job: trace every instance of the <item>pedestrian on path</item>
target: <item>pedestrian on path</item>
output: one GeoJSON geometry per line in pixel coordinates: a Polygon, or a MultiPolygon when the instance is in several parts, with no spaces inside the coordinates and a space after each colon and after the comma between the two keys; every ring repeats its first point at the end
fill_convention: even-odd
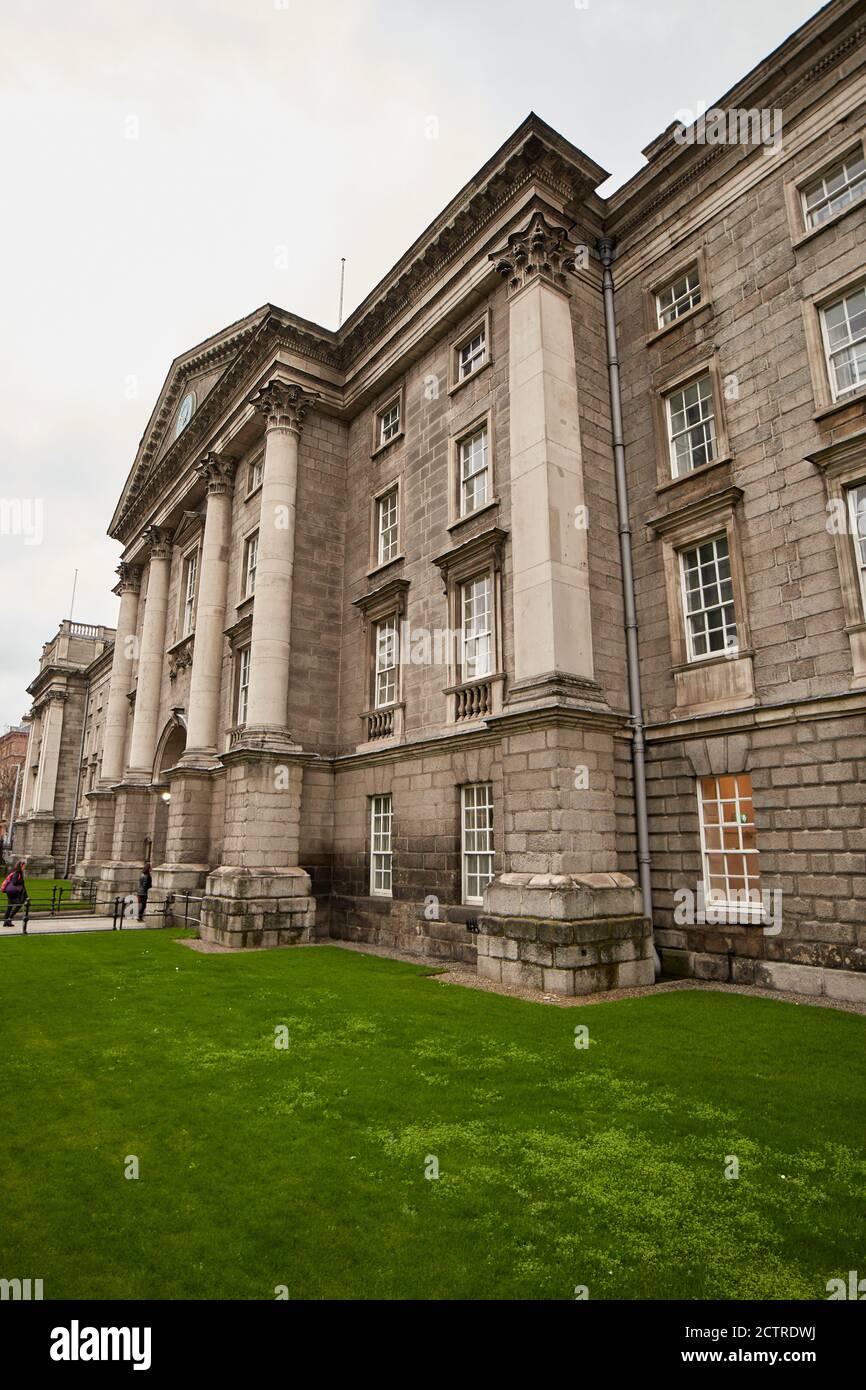
{"type": "Polygon", "coordinates": [[[138,901],[138,921],[142,922],[144,919],[149,891],[152,885],[152,881],[149,862],[145,862],[139,878],[137,895],[138,901]]]}
{"type": "Polygon", "coordinates": [[[27,892],[24,874],[26,861],[18,861],[12,871],[5,879],[2,884],[2,891],[6,894],[7,900],[3,925],[5,927],[10,926],[16,914],[27,900],[27,892]]]}

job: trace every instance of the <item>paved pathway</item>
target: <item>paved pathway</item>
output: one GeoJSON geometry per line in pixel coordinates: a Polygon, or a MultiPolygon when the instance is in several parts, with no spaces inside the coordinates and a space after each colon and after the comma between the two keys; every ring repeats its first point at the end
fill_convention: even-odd
{"type": "MultiPolygon", "coordinates": [[[[62,917],[31,919],[27,928],[27,936],[83,933],[113,930],[113,917],[95,914],[71,915],[62,917]]],[[[141,924],[133,919],[124,919],[122,931],[162,928],[162,920],[141,924]]],[[[19,919],[15,918],[10,928],[0,926],[0,938],[24,935],[19,919]]]]}

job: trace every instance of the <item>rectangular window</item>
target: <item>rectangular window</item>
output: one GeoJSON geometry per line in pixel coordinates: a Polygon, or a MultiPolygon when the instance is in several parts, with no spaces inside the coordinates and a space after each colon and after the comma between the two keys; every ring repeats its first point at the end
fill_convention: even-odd
{"type": "Polygon", "coordinates": [[[866,384],[866,286],[860,286],[839,300],[820,309],[825,351],[833,398],[838,399],[866,384]]]}
{"type": "Polygon", "coordinates": [[[854,545],[855,559],[860,585],[861,599],[864,617],[866,617],[866,484],[848,490],[848,499],[851,533],[854,545]]]}
{"type": "Polygon", "coordinates": [[[494,876],[493,803],[493,789],[490,783],[471,784],[462,788],[462,838],[463,902],[473,904],[481,904],[485,887],[494,876]]]}
{"type": "Polygon", "coordinates": [[[747,774],[701,777],[698,786],[705,893],[708,901],[717,904],[753,904],[752,916],[760,910],[760,871],[754,818],[751,777],[747,774]]]}
{"type": "Polygon", "coordinates": [[[390,618],[377,623],[375,637],[375,708],[383,708],[396,702],[397,694],[398,639],[397,618],[390,618]]]}
{"type": "Polygon", "coordinates": [[[716,444],[712,382],[708,373],[683,388],[668,395],[665,402],[666,406],[672,475],[678,477],[713,460],[716,455],[716,444]]]}
{"type": "Polygon", "coordinates": [[[392,801],[391,794],[375,796],[371,798],[371,867],[370,890],[372,895],[392,897],[392,801]]]}
{"type": "Polygon", "coordinates": [[[257,488],[261,486],[263,480],[264,458],[263,454],[250,463],[248,473],[248,485],[247,490],[248,494],[254,492],[257,488]]]}
{"type": "Polygon", "coordinates": [[[482,679],[492,673],[493,629],[492,586],[490,573],[463,584],[461,588],[462,644],[461,675],[464,683],[482,679]]]}
{"type": "Polygon", "coordinates": [[[490,494],[489,483],[488,431],[486,424],[472,434],[459,442],[459,465],[460,517],[467,516],[476,511],[488,502],[490,494]]]}
{"type": "Polygon", "coordinates": [[[458,379],[463,380],[481,367],[485,361],[487,356],[486,337],[486,326],[482,325],[475,334],[458,348],[457,353],[458,379]]]}
{"type": "Polygon", "coordinates": [[[377,558],[380,565],[390,562],[398,554],[398,490],[396,486],[377,500],[377,558]]]}
{"type": "Polygon", "coordinates": [[[701,302],[701,290],[698,267],[694,265],[656,294],[656,304],[658,327],[662,328],[671,323],[701,302]]]}
{"type": "Polygon", "coordinates": [[[866,195],[866,161],[861,147],[801,189],[804,222],[808,230],[817,227],[849,204],[859,200],[866,195]]]}
{"type": "Polygon", "coordinates": [[[254,595],[255,590],[259,536],[257,531],[247,539],[245,547],[244,572],[244,599],[254,595]]]}
{"type": "Polygon", "coordinates": [[[378,414],[379,427],[378,434],[378,441],[380,446],[386,444],[400,433],[401,416],[399,399],[396,399],[378,414]]]}
{"type": "Polygon", "coordinates": [[[187,555],[184,565],[183,589],[184,599],[182,629],[182,636],[186,636],[193,631],[195,615],[198,551],[196,550],[187,555]]]}
{"type": "Polygon", "coordinates": [[[727,535],[723,534],[703,542],[694,548],[680,553],[686,632],[689,660],[698,660],[724,652],[735,652],[737,648],[737,632],[729,551],[727,535]]]}
{"type": "Polygon", "coordinates": [[[248,645],[240,651],[238,659],[238,683],[237,698],[236,721],[238,725],[244,724],[247,718],[250,674],[251,649],[248,645]]]}

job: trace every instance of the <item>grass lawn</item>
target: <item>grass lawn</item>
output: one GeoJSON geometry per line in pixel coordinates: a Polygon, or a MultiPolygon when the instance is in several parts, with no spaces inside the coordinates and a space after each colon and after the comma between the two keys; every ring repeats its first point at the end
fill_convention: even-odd
{"type": "Polygon", "coordinates": [[[326,947],[206,957],[157,933],[0,941],[1,1089],[5,1098],[0,1170],[0,1275],[44,1279],[45,1298],[273,1298],[280,1284],[295,1298],[572,1298],[577,1284],[598,1298],[826,1298],[826,1281],[866,1262],[863,1066],[866,1017],[742,996],[690,990],[571,1010],[545,1006],[435,983],[418,967],[326,947]],[[577,1024],[589,1026],[590,1047],[574,1048],[577,1024]],[[727,1155],[739,1158],[739,1180],[724,1178],[727,1155]],[[128,1155],[139,1159],[139,1180],[123,1178],[128,1155]],[[274,1047],[277,1025],[288,1027],[288,1049],[274,1047]],[[432,1155],[439,1161],[439,1179],[424,1178],[432,1155]]]}

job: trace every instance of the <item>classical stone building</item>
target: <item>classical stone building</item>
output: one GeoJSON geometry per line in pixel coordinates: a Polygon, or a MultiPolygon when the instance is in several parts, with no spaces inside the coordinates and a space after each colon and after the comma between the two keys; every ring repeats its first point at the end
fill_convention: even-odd
{"type": "Polygon", "coordinates": [[[88,809],[83,796],[96,775],[101,747],[114,640],[114,629],[63,620],[53,638],[43,646],[38,674],[28,688],[33,702],[27,720],[29,732],[14,838],[16,857],[26,857],[30,876],[64,877],[83,853],[88,809]]]}
{"type": "Polygon", "coordinates": [[[0,737],[0,837],[8,842],[12,819],[16,815],[21,789],[21,783],[28,742],[28,730],[24,725],[9,727],[0,737]]]}
{"type": "Polygon", "coordinates": [[[92,790],[83,875],[100,875],[105,896],[131,888],[143,856],[153,857],[158,891],[200,893],[204,936],[247,946],[342,936],[473,961],[489,977],[571,992],[652,980],[651,920],[664,964],[673,971],[862,997],[866,983],[866,539],[866,87],[863,5],[841,1],[821,11],[720,101],[714,123],[671,127],[647,148],[645,168],[608,199],[597,195],[606,171],[531,114],[335,333],[269,304],[174,360],[110,524],[124,548],[101,773],[92,790]]]}

